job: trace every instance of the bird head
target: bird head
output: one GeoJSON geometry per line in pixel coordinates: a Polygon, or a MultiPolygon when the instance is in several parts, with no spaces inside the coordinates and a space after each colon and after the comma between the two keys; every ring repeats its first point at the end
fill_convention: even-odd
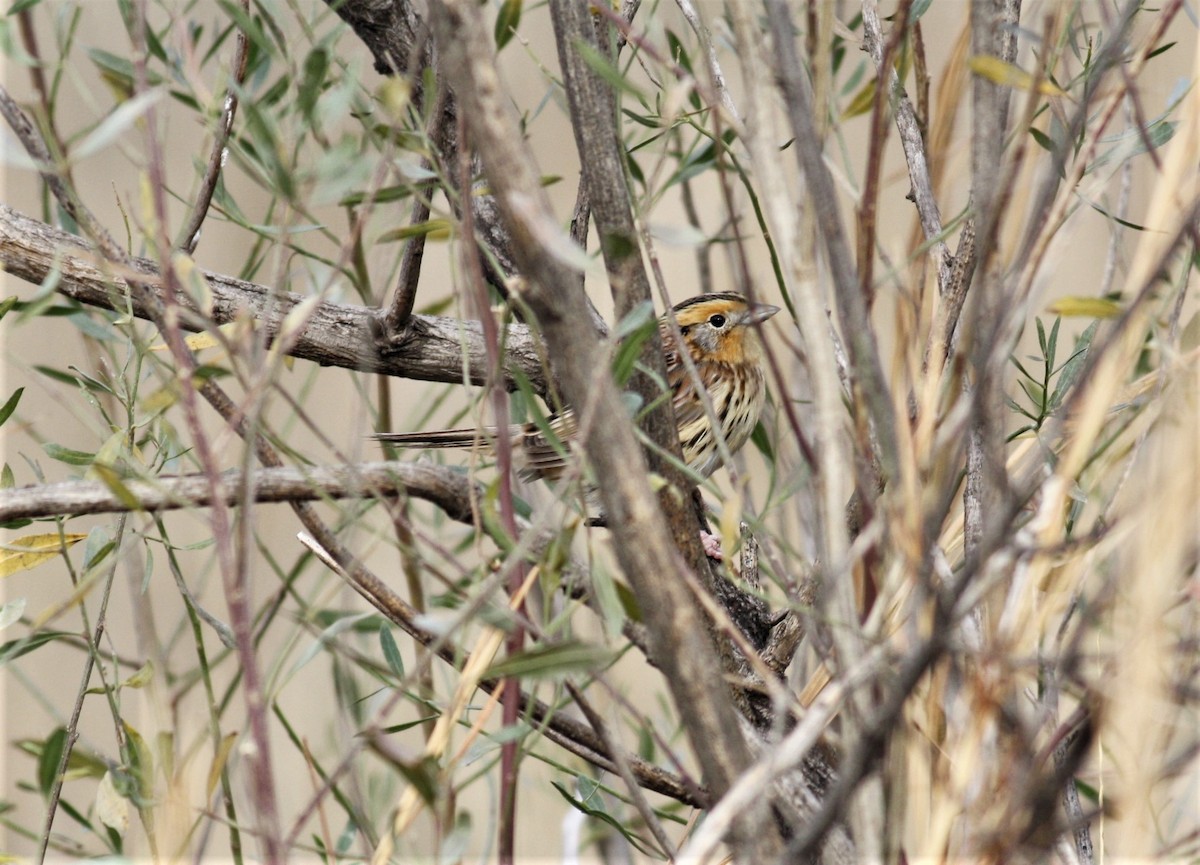
{"type": "Polygon", "coordinates": [[[761,356],[762,347],[754,326],[779,312],[779,308],[768,304],[752,303],[738,293],[715,293],[692,298],[675,306],[672,312],[686,343],[690,347],[693,359],[729,363],[757,362],[761,356]]]}

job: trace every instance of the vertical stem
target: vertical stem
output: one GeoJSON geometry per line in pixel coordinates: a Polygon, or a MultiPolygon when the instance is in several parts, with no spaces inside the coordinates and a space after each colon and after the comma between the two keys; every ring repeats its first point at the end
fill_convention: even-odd
{"type": "MultiPolygon", "coordinates": [[[[471,197],[473,192],[466,121],[460,113],[457,119],[459,147],[458,154],[459,190],[464,199],[461,211],[463,224],[461,258],[476,316],[481,323],[486,352],[491,362],[489,379],[485,386],[490,396],[497,433],[495,444],[499,483],[499,505],[501,522],[506,533],[515,540],[518,533],[513,498],[513,442],[507,431],[509,424],[509,403],[507,393],[499,376],[503,366],[498,329],[489,303],[488,288],[475,247],[471,197]]],[[[501,800],[499,826],[499,862],[503,865],[514,864],[518,765],[517,756],[518,741],[509,738],[501,746],[501,800]]],[[[505,727],[512,727],[519,720],[521,702],[518,678],[508,678],[503,684],[502,720],[505,727]]],[[[521,651],[526,633],[518,621],[524,617],[525,606],[523,600],[516,610],[518,622],[506,637],[506,652],[511,655],[521,651]]],[[[508,588],[511,596],[519,592],[528,575],[528,565],[522,561],[512,566],[508,588]]]]}

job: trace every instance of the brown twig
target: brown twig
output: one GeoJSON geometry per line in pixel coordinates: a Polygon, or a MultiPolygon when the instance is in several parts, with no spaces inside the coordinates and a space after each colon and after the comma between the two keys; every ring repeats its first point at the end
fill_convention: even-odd
{"type": "MultiPolygon", "coordinates": [[[[940,211],[934,194],[921,122],[893,66],[895,51],[904,35],[911,3],[901,3],[892,35],[885,48],[882,43],[882,33],[876,3],[863,3],[864,47],[871,56],[877,70],[879,91],[876,95],[876,113],[880,112],[884,91],[892,109],[908,167],[911,186],[909,196],[914,202],[923,231],[935,262],[939,291],[944,291],[949,282],[950,270],[950,253],[944,240],[940,211]]],[[[873,150],[884,137],[881,129],[875,129],[871,138],[873,150]]],[[[864,200],[871,185],[864,185],[864,200]]],[[[923,88],[927,95],[927,77],[923,88]]]]}
{"type": "MultiPolygon", "coordinates": [[[[239,27],[232,69],[234,81],[226,89],[222,104],[220,121],[215,134],[209,158],[196,199],[193,204],[188,218],[175,245],[190,255],[194,252],[199,241],[202,226],[207,216],[227,154],[226,147],[235,119],[238,106],[238,92],[245,81],[249,55],[249,41],[244,31],[239,27]]],[[[249,14],[249,0],[241,0],[241,7],[244,14],[249,14]]]]}
{"type": "MultiPolygon", "coordinates": [[[[885,478],[895,476],[898,467],[895,412],[882,370],[864,297],[839,217],[840,210],[832,177],[825,163],[813,118],[813,108],[809,82],[790,34],[795,33],[790,10],[784,0],[766,0],[767,16],[774,34],[778,76],[795,142],[793,149],[807,180],[807,188],[824,242],[834,287],[835,306],[852,368],[852,381],[865,403],[866,412],[856,412],[856,419],[864,426],[869,416],[878,440],[878,458],[885,478]]],[[[870,481],[859,485],[870,490],[877,488],[877,483],[870,481]]],[[[860,429],[860,437],[866,438],[866,429],[860,429]]]]}
{"type": "MultiPolygon", "coordinates": [[[[121,559],[115,552],[121,548],[127,517],[123,514],[118,518],[114,538],[115,548],[107,575],[95,626],[92,632],[74,705],[66,726],[67,736],[57,767],[47,806],[37,859],[38,865],[44,863],[72,751],[79,737],[78,726],[85,698],[88,694],[91,675],[98,655],[98,648],[106,626],[106,613],[116,569],[121,559]]],[[[84,612],[86,626],[86,610],[84,612]]]]}

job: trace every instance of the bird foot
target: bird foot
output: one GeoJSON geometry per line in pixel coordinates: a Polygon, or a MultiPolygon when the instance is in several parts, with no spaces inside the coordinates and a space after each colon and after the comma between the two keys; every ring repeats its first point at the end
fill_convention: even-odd
{"type": "Polygon", "coordinates": [[[705,553],[707,557],[716,561],[723,561],[723,553],[720,540],[718,536],[706,531],[700,531],[700,539],[705,553]]]}

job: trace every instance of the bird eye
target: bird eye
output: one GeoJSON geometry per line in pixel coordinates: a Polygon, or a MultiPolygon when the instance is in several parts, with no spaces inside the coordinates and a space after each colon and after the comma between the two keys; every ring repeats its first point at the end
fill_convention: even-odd
{"type": "Polygon", "coordinates": [[[726,323],[726,317],[720,313],[714,314],[708,320],[710,325],[717,329],[724,327],[726,323]]]}

